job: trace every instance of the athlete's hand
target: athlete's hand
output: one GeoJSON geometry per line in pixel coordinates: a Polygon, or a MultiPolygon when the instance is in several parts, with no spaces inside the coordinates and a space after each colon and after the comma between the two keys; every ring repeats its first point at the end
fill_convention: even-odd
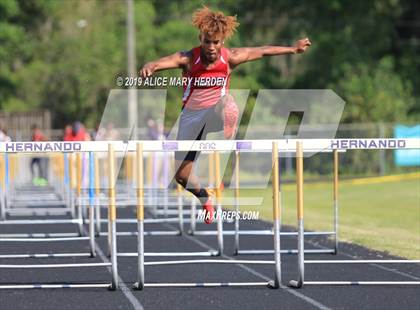
{"type": "Polygon", "coordinates": [[[140,71],[140,75],[143,79],[144,78],[151,76],[155,71],[155,67],[157,67],[152,63],[146,63],[140,71]]]}
{"type": "Polygon", "coordinates": [[[307,38],[299,40],[294,44],[294,46],[296,53],[301,53],[305,52],[308,47],[311,46],[311,43],[309,39],[307,38]]]}

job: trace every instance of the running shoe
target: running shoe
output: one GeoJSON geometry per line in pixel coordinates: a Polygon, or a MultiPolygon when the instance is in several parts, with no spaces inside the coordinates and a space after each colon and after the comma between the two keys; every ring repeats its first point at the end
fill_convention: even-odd
{"type": "Polygon", "coordinates": [[[209,196],[206,202],[206,203],[203,204],[202,207],[204,211],[205,217],[204,216],[204,221],[206,224],[210,224],[213,222],[214,216],[214,212],[215,212],[212,201],[212,197],[209,196]]]}
{"type": "Polygon", "coordinates": [[[237,105],[231,96],[228,95],[227,100],[224,106],[224,135],[225,139],[230,139],[234,137],[236,133],[237,127],[238,117],[239,111],[237,105]]]}
{"type": "Polygon", "coordinates": [[[38,185],[41,186],[46,186],[48,185],[48,181],[46,179],[42,178],[40,178],[38,182],[38,185]]]}
{"type": "Polygon", "coordinates": [[[205,214],[205,222],[206,224],[210,224],[212,223],[214,219],[214,215],[215,211],[213,205],[213,197],[215,197],[216,193],[214,189],[209,188],[205,188],[206,191],[208,195],[208,198],[206,202],[202,206],[203,209],[205,214]]]}

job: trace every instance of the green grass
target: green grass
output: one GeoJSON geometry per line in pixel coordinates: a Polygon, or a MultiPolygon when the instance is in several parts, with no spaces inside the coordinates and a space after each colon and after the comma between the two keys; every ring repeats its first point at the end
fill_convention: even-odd
{"type": "MultiPolygon", "coordinates": [[[[391,254],[412,259],[420,259],[420,179],[371,184],[355,185],[348,182],[341,182],[339,192],[339,240],[359,244],[376,250],[385,251],[391,254]]],[[[332,183],[304,184],[304,212],[305,230],[333,230],[332,183]]],[[[294,185],[284,185],[282,192],[282,224],[296,226],[296,193],[294,185]]],[[[269,221],[272,217],[272,211],[271,188],[254,190],[241,190],[241,197],[264,197],[263,206],[242,206],[241,210],[253,210],[260,211],[260,217],[269,221]]],[[[229,197],[233,193],[226,192],[229,197]]]]}

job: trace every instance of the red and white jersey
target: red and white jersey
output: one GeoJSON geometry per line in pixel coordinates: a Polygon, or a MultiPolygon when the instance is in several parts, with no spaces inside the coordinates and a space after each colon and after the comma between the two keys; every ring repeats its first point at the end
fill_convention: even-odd
{"type": "Polygon", "coordinates": [[[192,53],[190,71],[184,73],[183,77],[188,79],[188,83],[184,85],[183,106],[185,108],[193,110],[198,110],[208,108],[214,106],[219,100],[223,96],[228,92],[229,82],[230,78],[229,63],[228,64],[229,50],[226,48],[222,48],[219,58],[211,69],[206,68],[201,61],[200,52],[202,47],[196,47],[192,49],[192,53]]]}

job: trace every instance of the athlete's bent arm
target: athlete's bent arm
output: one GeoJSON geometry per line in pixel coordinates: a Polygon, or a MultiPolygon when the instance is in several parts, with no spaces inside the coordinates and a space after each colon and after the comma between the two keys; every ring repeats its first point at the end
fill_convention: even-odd
{"type": "Polygon", "coordinates": [[[269,46],[238,48],[234,48],[230,49],[229,64],[234,67],[242,63],[259,59],[265,56],[283,55],[288,54],[292,54],[303,53],[311,44],[308,38],[306,38],[297,41],[294,46],[290,47],[276,46],[269,46]]]}
{"type": "Polygon", "coordinates": [[[140,71],[140,76],[143,78],[150,76],[155,72],[162,70],[179,68],[183,68],[189,64],[190,58],[190,52],[177,52],[177,53],[164,57],[152,62],[146,63],[140,71]]]}

